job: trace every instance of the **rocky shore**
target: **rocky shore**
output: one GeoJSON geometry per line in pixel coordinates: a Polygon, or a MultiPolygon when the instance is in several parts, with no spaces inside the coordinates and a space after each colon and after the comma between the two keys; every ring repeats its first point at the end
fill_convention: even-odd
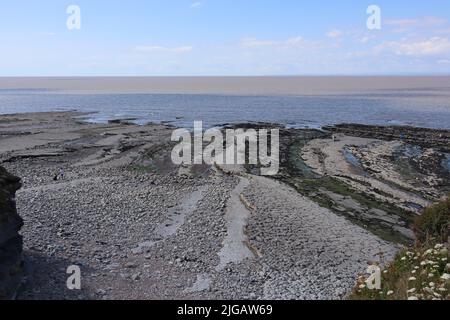
{"type": "Polygon", "coordinates": [[[335,133],[340,133],[354,136],[392,141],[393,140],[400,140],[412,144],[427,147],[431,145],[435,148],[438,148],[450,152],[450,132],[447,130],[441,130],[424,128],[420,128],[408,126],[371,126],[359,124],[341,124],[331,127],[325,127],[324,129],[329,130],[335,133]]]}
{"type": "MultiPolygon", "coordinates": [[[[138,126],[122,120],[100,125],[83,122],[83,114],[73,112],[0,115],[0,163],[10,172],[21,177],[23,186],[17,193],[17,210],[23,218],[24,258],[29,270],[26,283],[18,299],[337,299],[344,298],[353,287],[359,274],[364,273],[369,263],[387,263],[403,243],[410,241],[409,222],[421,206],[444,194],[448,184],[446,176],[432,176],[433,167],[410,166],[411,170],[423,170],[423,176],[431,177],[425,189],[424,181],[412,182],[392,161],[401,147],[381,139],[356,137],[349,132],[333,140],[329,131],[281,129],[281,170],[278,176],[270,178],[257,176],[253,167],[228,168],[216,166],[175,166],[170,159],[172,126],[152,124],[138,126]],[[66,268],[71,265],[80,265],[82,273],[82,290],[68,290],[66,268]],[[345,155],[345,149],[358,161],[353,164],[345,155]],[[382,176],[384,169],[390,169],[389,177],[382,176]]],[[[431,148],[432,142],[407,158],[408,163],[431,148]]]]}
{"type": "Polygon", "coordinates": [[[341,125],[334,127],[327,127],[324,131],[312,130],[282,129],[282,171],[277,178],[293,186],[297,191],[336,213],[369,230],[383,239],[393,242],[407,244],[413,240],[414,236],[410,229],[410,225],[415,216],[425,207],[450,193],[450,169],[448,162],[450,155],[447,151],[448,140],[442,139],[449,132],[429,129],[412,128],[408,134],[408,141],[399,138],[388,132],[409,132],[405,129],[386,127],[386,134],[382,135],[382,127],[376,127],[371,131],[370,126],[352,125],[341,125]],[[417,138],[414,133],[421,137],[426,135],[427,139],[417,138]],[[419,140],[420,144],[413,144],[419,140]]]}

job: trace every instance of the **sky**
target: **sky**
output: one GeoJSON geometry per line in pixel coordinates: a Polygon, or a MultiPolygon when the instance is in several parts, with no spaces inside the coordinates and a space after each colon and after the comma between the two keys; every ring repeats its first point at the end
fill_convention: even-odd
{"type": "Polygon", "coordinates": [[[0,3],[0,76],[228,76],[295,75],[391,75],[450,74],[450,1],[442,0],[412,1],[408,0],[353,0],[339,1],[331,0],[313,1],[291,0],[132,0],[125,1],[86,0],[13,0],[0,3]],[[369,15],[366,10],[371,4],[380,7],[380,29],[370,30],[367,26],[369,15]],[[66,13],[70,5],[76,5],[80,10],[79,20],[74,20],[73,11],[66,13]],[[80,28],[69,30],[67,21],[80,21],[80,28]]]}

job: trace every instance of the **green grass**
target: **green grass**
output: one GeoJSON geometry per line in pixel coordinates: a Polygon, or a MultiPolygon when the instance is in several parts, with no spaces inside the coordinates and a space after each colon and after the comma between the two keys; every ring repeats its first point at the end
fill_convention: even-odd
{"type": "Polygon", "coordinates": [[[382,272],[381,286],[380,290],[369,289],[365,283],[366,279],[363,275],[358,279],[358,283],[349,298],[353,300],[450,300],[450,271],[448,243],[444,242],[448,240],[450,221],[450,199],[445,199],[425,209],[421,215],[414,220],[414,228],[416,235],[416,243],[414,247],[402,250],[395,258],[393,262],[382,272]]]}
{"type": "Polygon", "coordinates": [[[450,220],[450,197],[425,209],[421,215],[416,220],[413,227],[419,242],[437,241],[440,242],[445,241],[449,238],[450,220]]]}
{"type": "Polygon", "coordinates": [[[381,290],[369,289],[365,283],[366,277],[362,276],[358,279],[358,283],[349,297],[350,300],[449,300],[450,279],[448,279],[450,271],[448,261],[449,257],[448,250],[444,244],[435,244],[437,245],[404,250],[397,255],[395,259],[381,274],[381,290]]]}

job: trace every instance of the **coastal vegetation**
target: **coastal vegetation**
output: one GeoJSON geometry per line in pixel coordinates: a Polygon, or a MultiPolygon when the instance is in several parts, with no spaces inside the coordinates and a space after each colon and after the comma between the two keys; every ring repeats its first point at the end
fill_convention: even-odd
{"type": "Polygon", "coordinates": [[[450,198],[447,198],[424,209],[422,214],[415,219],[414,226],[416,237],[416,242],[414,246],[403,250],[397,254],[394,261],[381,272],[381,289],[370,289],[366,282],[367,278],[363,276],[359,277],[358,282],[349,299],[356,300],[448,300],[450,287],[450,269],[448,245],[448,241],[450,222],[450,198]]]}

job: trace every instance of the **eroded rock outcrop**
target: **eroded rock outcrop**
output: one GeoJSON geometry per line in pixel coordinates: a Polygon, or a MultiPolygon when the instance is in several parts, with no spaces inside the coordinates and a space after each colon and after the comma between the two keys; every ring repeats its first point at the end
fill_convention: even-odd
{"type": "Polygon", "coordinates": [[[398,140],[424,147],[432,147],[440,149],[447,152],[450,151],[450,130],[444,130],[421,128],[406,126],[377,126],[357,124],[341,124],[330,127],[325,127],[323,128],[335,133],[341,133],[347,135],[366,138],[372,138],[391,141],[394,140],[398,140]]]}
{"type": "Polygon", "coordinates": [[[20,179],[10,174],[2,167],[0,167],[0,299],[8,299],[12,297],[17,288],[21,278],[22,265],[22,237],[18,232],[24,223],[16,211],[15,197],[15,193],[21,186],[20,179]]]}

